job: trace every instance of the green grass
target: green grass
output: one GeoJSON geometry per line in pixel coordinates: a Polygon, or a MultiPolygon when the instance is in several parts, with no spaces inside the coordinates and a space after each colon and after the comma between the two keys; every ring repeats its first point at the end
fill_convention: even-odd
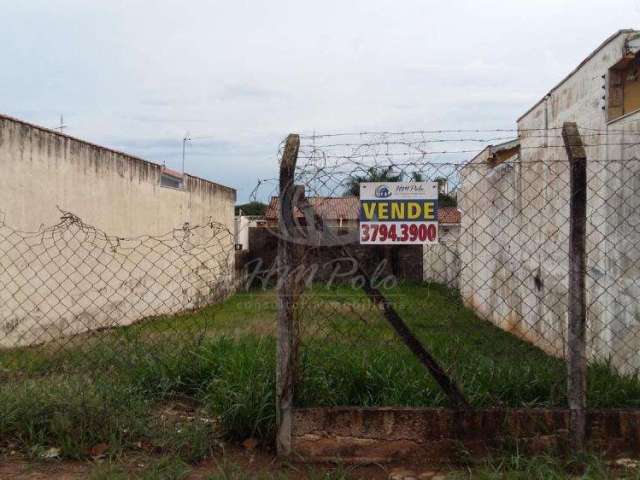
{"type": "MultiPolygon", "coordinates": [[[[294,478],[303,478],[307,480],[350,480],[354,477],[350,474],[350,470],[340,466],[332,468],[323,467],[318,469],[310,467],[304,469],[281,465],[278,471],[248,471],[232,463],[225,459],[211,468],[216,473],[202,474],[197,477],[206,480],[286,480],[294,478]]],[[[192,469],[179,458],[175,457],[167,457],[158,460],[152,461],[150,465],[136,471],[132,471],[119,463],[108,463],[96,466],[89,475],[88,480],[181,480],[187,478],[192,469]]]]}
{"type": "MultiPolygon", "coordinates": [[[[273,291],[238,293],[223,304],[187,314],[157,317],[131,326],[73,339],[70,343],[0,351],[0,445],[34,454],[55,446],[65,458],[85,458],[95,444],[106,443],[112,458],[142,441],[189,464],[209,455],[216,444],[210,424],[158,421],[157,409],[177,398],[189,398],[199,414],[217,418],[217,433],[233,440],[258,439],[266,446],[272,445],[275,433],[275,331],[276,297],[273,291]]],[[[301,372],[295,400],[299,406],[447,406],[447,400],[424,369],[406,349],[361,292],[342,287],[326,290],[316,286],[301,299],[299,316],[302,320],[301,372]]],[[[404,285],[389,292],[404,319],[457,382],[473,406],[565,406],[565,363],[480,319],[462,305],[456,293],[438,285],[404,285]]],[[[600,407],[640,407],[640,382],[634,376],[617,376],[607,364],[598,364],[589,368],[589,405],[600,407]]]]}
{"type": "Polygon", "coordinates": [[[168,457],[152,462],[151,465],[136,472],[130,472],[120,465],[116,464],[110,464],[100,465],[93,469],[87,480],[184,480],[188,475],[191,469],[180,458],[172,457],[168,457]]]}
{"type": "MultiPolygon", "coordinates": [[[[517,453],[485,459],[482,463],[470,464],[466,467],[454,466],[441,466],[437,472],[433,472],[433,467],[427,469],[441,479],[452,480],[564,480],[569,478],[584,480],[610,480],[617,479],[636,480],[640,479],[640,470],[610,463],[596,456],[585,456],[578,458],[561,459],[548,456],[523,456],[517,453]]],[[[306,467],[281,465],[260,471],[248,471],[224,458],[218,464],[211,467],[215,472],[207,474],[200,473],[198,477],[208,480],[283,480],[295,478],[301,478],[309,480],[350,480],[370,478],[367,473],[359,471],[358,466],[344,467],[310,466],[306,467]]],[[[173,456],[152,461],[144,467],[133,470],[117,463],[106,463],[95,466],[89,476],[88,480],[181,480],[187,478],[192,469],[179,458],[173,456]]],[[[409,470],[414,470],[412,478],[417,478],[423,468],[408,466],[409,470]]],[[[381,474],[384,470],[384,466],[379,466],[381,474]]]]}
{"type": "Polygon", "coordinates": [[[471,465],[465,470],[453,472],[446,476],[447,480],[565,480],[569,478],[585,480],[606,480],[621,479],[636,480],[640,479],[640,471],[636,468],[627,468],[608,463],[598,456],[587,455],[580,458],[563,459],[547,456],[537,456],[529,457],[515,454],[488,459],[481,464],[471,465]]]}

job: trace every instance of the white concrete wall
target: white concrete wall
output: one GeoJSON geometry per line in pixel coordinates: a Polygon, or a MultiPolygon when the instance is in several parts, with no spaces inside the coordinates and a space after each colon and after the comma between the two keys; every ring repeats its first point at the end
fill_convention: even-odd
{"type": "Polygon", "coordinates": [[[233,214],[235,190],[187,175],[184,190],[160,187],[161,166],[4,117],[0,117],[0,207],[5,221],[0,230],[0,346],[24,345],[44,342],[94,329],[128,324],[145,317],[191,309],[216,299],[233,277],[233,214]],[[61,214],[57,207],[81,217],[83,224],[74,218],[67,218],[57,227],[41,229],[59,223],[61,214]],[[186,223],[210,225],[193,231],[181,229],[186,223]],[[30,234],[17,231],[35,231],[30,234]]]}
{"type": "Polygon", "coordinates": [[[460,263],[458,242],[460,233],[460,225],[447,226],[448,231],[444,233],[441,227],[440,232],[439,243],[431,245],[425,244],[423,248],[423,281],[444,284],[456,288],[459,286],[460,269],[460,263]]]}
{"type": "Polygon", "coordinates": [[[114,235],[129,236],[144,234],[161,234],[182,226],[185,221],[194,224],[206,223],[210,218],[227,226],[233,232],[235,190],[187,175],[184,190],[160,187],[161,166],[150,162],[0,116],[0,211],[4,212],[6,223],[22,230],[36,230],[41,224],[50,225],[60,217],[57,207],[74,213],[86,222],[114,235]]]}
{"type": "Polygon", "coordinates": [[[241,215],[235,217],[235,243],[242,245],[242,250],[250,250],[249,233],[249,229],[259,226],[266,223],[264,217],[260,216],[247,216],[241,215]]]}
{"type": "Polygon", "coordinates": [[[493,169],[478,159],[478,165],[463,169],[460,203],[462,212],[461,256],[462,260],[461,293],[466,303],[490,321],[534,343],[553,355],[564,356],[567,321],[569,198],[568,164],[560,130],[565,120],[578,123],[588,155],[588,326],[590,359],[611,360],[620,370],[629,371],[640,368],[640,310],[638,302],[640,291],[640,213],[640,179],[639,151],[616,143],[639,141],[638,130],[639,114],[633,114],[608,124],[602,98],[605,81],[602,77],[625,53],[625,39],[630,34],[622,33],[605,45],[518,121],[521,151],[519,160],[508,166],[501,165],[493,169]]]}
{"type": "Polygon", "coordinates": [[[249,250],[249,230],[251,223],[250,218],[243,216],[236,216],[234,221],[235,237],[235,243],[241,245],[242,245],[242,250],[249,250]]]}

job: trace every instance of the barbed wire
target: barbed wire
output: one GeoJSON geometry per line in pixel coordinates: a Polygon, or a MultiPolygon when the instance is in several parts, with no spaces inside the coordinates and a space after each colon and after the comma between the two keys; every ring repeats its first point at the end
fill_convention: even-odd
{"type": "MultiPolygon", "coordinates": [[[[399,272],[419,263],[415,249],[421,249],[421,287],[410,287],[389,300],[410,321],[443,362],[445,371],[470,391],[487,376],[500,376],[510,369],[501,359],[521,359],[522,369],[517,375],[528,385],[541,386],[536,395],[522,394],[517,401],[505,394],[512,386],[486,383],[481,405],[528,404],[563,405],[562,391],[567,379],[565,364],[556,360],[566,358],[569,207],[569,165],[559,128],[519,130],[519,138],[486,135],[487,131],[475,130],[479,137],[457,135],[453,138],[428,138],[427,134],[460,133],[468,130],[418,130],[410,132],[373,132],[302,135],[293,182],[302,186],[315,212],[331,230],[351,248],[351,260],[370,272],[386,261],[382,273],[403,278],[399,272]],[[368,182],[437,181],[442,188],[438,196],[438,211],[454,216],[441,225],[439,244],[416,246],[408,260],[398,260],[396,255],[409,255],[409,247],[390,245],[359,245],[359,203],[340,200],[358,195],[359,182],[368,182]],[[466,143],[488,144],[474,149],[454,148],[466,143]],[[504,149],[489,142],[516,140],[504,149]],[[435,156],[475,154],[459,160],[435,156]],[[433,150],[431,143],[454,147],[433,150]],[[437,305],[430,304],[429,295],[435,297],[437,305]],[[485,157],[474,155],[487,149],[485,157]]],[[[626,138],[639,134],[633,131],[607,132],[580,126],[588,159],[588,299],[588,355],[594,371],[601,367],[605,379],[593,386],[589,397],[595,402],[627,377],[634,386],[640,369],[632,327],[623,327],[636,316],[632,291],[640,293],[640,278],[634,273],[640,264],[640,252],[634,240],[640,233],[636,211],[640,211],[640,190],[635,179],[640,173],[639,143],[626,138]]],[[[384,318],[369,310],[358,310],[337,290],[335,301],[319,300],[312,285],[301,297],[300,338],[304,356],[312,356],[319,344],[340,345],[363,357],[362,364],[376,363],[376,356],[390,350],[407,361],[392,334],[377,338],[371,331],[385,332],[384,318]],[[377,344],[372,350],[363,345],[377,344]]],[[[328,244],[314,244],[310,233],[299,262],[312,265],[329,261],[344,262],[328,244]]],[[[262,179],[255,194],[271,196],[271,207],[278,206],[278,179],[262,179]]],[[[307,362],[299,366],[300,389],[305,390],[305,382],[317,382],[315,367],[307,362]]],[[[298,214],[301,229],[315,228],[305,216],[298,214]]],[[[337,353],[333,361],[338,366],[343,360],[337,353]]],[[[339,381],[327,374],[323,382],[339,381]]]]}

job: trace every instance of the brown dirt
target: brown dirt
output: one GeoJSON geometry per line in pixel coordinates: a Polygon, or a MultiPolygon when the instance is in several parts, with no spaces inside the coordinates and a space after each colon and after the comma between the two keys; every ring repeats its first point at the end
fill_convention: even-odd
{"type": "MultiPolygon", "coordinates": [[[[226,448],[223,454],[192,467],[188,480],[204,480],[210,475],[220,471],[223,465],[232,465],[253,476],[273,474],[277,479],[306,480],[313,478],[318,478],[318,474],[335,469],[334,465],[320,464],[283,463],[271,454],[256,450],[249,450],[235,446],[226,448]]],[[[51,461],[28,461],[24,459],[5,459],[0,462],[0,480],[86,480],[97,464],[93,462],[51,461]]],[[[369,465],[345,468],[353,479],[379,480],[388,479],[392,473],[410,471],[415,473],[415,478],[430,478],[430,474],[444,474],[436,468],[412,465],[369,465]]],[[[141,466],[148,465],[159,458],[152,457],[123,458],[121,465],[131,472],[140,470],[141,466]]]]}

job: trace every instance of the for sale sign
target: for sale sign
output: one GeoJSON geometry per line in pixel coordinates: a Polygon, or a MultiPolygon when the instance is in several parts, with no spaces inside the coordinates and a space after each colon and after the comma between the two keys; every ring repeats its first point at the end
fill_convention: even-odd
{"type": "Polygon", "coordinates": [[[436,182],[399,182],[381,183],[360,183],[360,244],[415,244],[438,243],[438,186],[436,182]]]}

